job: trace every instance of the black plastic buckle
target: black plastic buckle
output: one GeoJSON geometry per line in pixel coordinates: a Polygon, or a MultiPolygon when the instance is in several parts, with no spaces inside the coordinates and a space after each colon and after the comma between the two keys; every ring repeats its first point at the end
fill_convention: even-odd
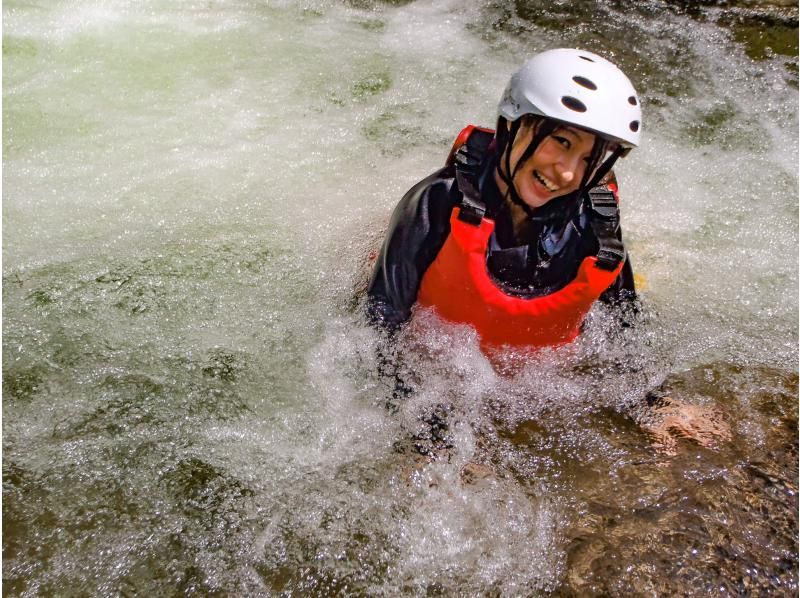
{"type": "Polygon", "coordinates": [[[609,190],[592,189],[588,192],[590,206],[595,215],[601,220],[606,221],[612,221],[618,219],[619,215],[618,206],[613,193],[609,190]]]}
{"type": "Polygon", "coordinates": [[[619,249],[607,247],[601,247],[597,255],[597,260],[596,264],[598,268],[609,271],[614,271],[625,258],[625,252],[624,248],[619,249]]]}
{"type": "Polygon", "coordinates": [[[469,199],[468,199],[465,194],[459,207],[460,208],[458,216],[459,220],[475,226],[480,226],[482,220],[485,214],[485,206],[482,204],[477,204],[469,199]]]}
{"type": "Polygon", "coordinates": [[[467,143],[459,148],[454,158],[457,167],[474,173],[480,165],[481,161],[481,157],[470,152],[467,143]]]}

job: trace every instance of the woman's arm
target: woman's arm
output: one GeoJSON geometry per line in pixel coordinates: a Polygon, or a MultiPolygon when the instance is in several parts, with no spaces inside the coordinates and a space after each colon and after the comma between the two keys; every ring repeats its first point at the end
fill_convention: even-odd
{"type": "Polygon", "coordinates": [[[420,182],[407,192],[393,212],[384,242],[367,289],[368,301],[368,315],[373,322],[391,329],[407,321],[416,298],[422,277],[440,250],[450,231],[449,221],[452,209],[460,198],[458,191],[454,189],[452,168],[445,168],[420,182]]]}

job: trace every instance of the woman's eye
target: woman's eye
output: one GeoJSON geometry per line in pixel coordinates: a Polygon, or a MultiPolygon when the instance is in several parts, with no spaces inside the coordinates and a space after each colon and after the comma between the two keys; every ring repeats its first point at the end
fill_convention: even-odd
{"type": "Polygon", "coordinates": [[[571,145],[570,141],[567,139],[563,137],[554,135],[553,138],[554,139],[560,144],[567,149],[570,149],[571,145]]]}

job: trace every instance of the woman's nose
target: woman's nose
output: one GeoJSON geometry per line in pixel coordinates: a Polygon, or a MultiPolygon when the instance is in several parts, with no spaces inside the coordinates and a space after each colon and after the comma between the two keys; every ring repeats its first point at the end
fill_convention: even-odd
{"type": "Polygon", "coordinates": [[[580,156],[564,160],[556,166],[556,173],[560,179],[560,184],[567,185],[573,182],[577,177],[579,173],[580,163],[580,156]]]}
{"type": "Polygon", "coordinates": [[[571,183],[575,176],[575,173],[571,169],[565,168],[557,172],[558,173],[562,183],[567,184],[571,183]]]}

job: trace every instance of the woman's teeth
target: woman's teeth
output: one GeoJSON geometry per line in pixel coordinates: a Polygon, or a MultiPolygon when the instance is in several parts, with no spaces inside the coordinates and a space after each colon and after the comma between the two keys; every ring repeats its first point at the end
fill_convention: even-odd
{"type": "Polygon", "coordinates": [[[534,171],[533,173],[535,177],[548,191],[553,192],[558,191],[559,187],[546,178],[537,171],[534,171]]]}

